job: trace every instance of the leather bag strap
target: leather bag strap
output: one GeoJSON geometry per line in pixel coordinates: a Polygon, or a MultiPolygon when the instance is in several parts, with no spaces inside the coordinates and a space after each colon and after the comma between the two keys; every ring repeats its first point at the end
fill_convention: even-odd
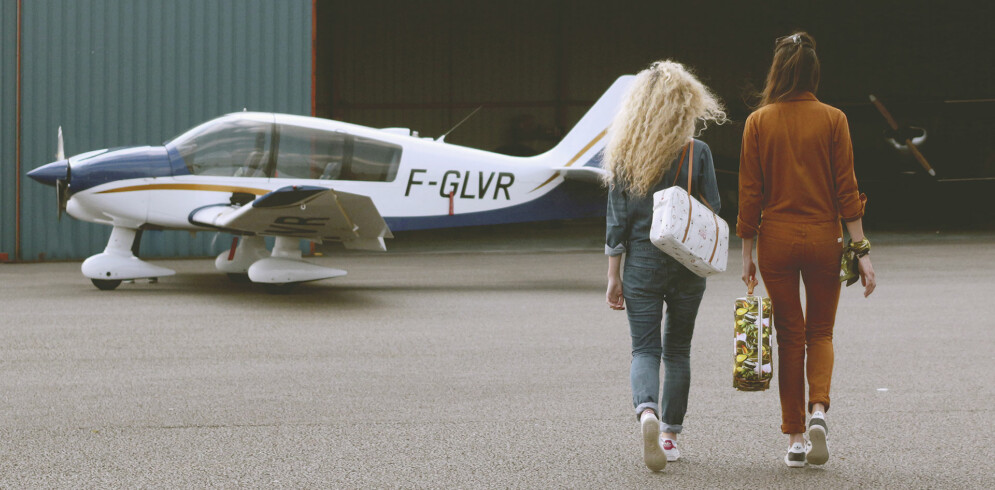
{"type": "MultiPolygon", "coordinates": [[[[691,187],[693,172],[693,138],[688,146],[689,148],[689,159],[688,184],[687,191],[689,199],[691,198],[691,187]]],[[[688,214],[687,225],[682,239],[682,243],[686,241],[689,231],[692,219],[692,210],[691,201],[688,204],[689,213],[688,214]]],[[[683,157],[682,159],[682,165],[683,163],[683,157]]]]}
{"type": "Polygon", "coordinates": [[[688,162],[689,166],[687,191],[689,196],[692,195],[691,188],[692,184],[693,170],[693,138],[689,143],[689,155],[688,162]]]}
{"type": "Polygon", "coordinates": [[[675,178],[672,184],[672,186],[676,185],[677,181],[679,178],[679,174],[683,167],[684,163],[684,158],[687,153],[688,148],[689,147],[685,146],[681,155],[679,162],[679,166],[675,175],[675,178]]]}
{"type": "MultiPolygon", "coordinates": [[[[675,176],[672,186],[676,185],[680,172],[683,168],[685,155],[687,155],[689,147],[691,148],[689,160],[689,176],[687,190],[689,195],[692,195],[691,190],[693,171],[693,139],[688,146],[685,146],[681,156],[680,163],[675,176]]],[[[702,195],[699,191],[699,201],[703,203],[710,211],[715,212],[706,199],[702,195]]]]}

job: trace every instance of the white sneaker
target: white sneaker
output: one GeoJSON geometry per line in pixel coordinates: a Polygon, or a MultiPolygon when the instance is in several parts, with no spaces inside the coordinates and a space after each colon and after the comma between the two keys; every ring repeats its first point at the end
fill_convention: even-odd
{"type": "Polygon", "coordinates": [[[667,458],[659,443],[660,427],[659,421],[653,413],[644,413],[641,418],[641,427],[644,445],[643,452],[644,462],[649,469],[655,472],[663,470],[667,462],[667,458]]]}
{"type": "Polygon", "coordinates": [[[666,438],[662,435],[660,437],[660,444],[666,456],[667,462],[673,462],[678,460],[681,454],[679,449],[677,447],[674,440],[666,438]]]}
{"type": "Polygon", "coordinates": [[[806,459],[808,463],[815,465],[821,465],[826,463],[829,458],[829,453],[827,440],[828,426],[823,413],[818,411],[813,413],[809,423],[807,434],[808,440],[808,446],[806,452],[806,459]]]}
{"type": "Polygon", "coordinates": [[[789,449],[784,459],[787,466],[794,468],[801,467],[805,467],[806,459],[805,447],[800,443],[794,443],[789,449]]]}

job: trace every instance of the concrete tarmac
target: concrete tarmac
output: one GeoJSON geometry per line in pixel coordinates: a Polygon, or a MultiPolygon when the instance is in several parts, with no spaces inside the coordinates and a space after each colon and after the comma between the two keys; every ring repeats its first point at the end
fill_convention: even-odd
{"type": "Polygon", "coordinates": [[[453,241],[396,247],[400,253],[322,256],[314,261],[350,271],[347,277],[301,285],[293,294],[273,296],[252,285],[230,283],[207,259],[157,261],[179,272],[154,284],[126,284],[111,292],[98,291],[79,273],[79,263],[0,264],[0,488],[243,487],[282,488],[779,488],[992,488],[995,484],[993,426],[995,415],[995,234],[892,234],[876,239],[872,255],[880,286],[868,300],[857,285],[843,290],[835,334],[836,360],[829,417],[831,460],[825,467],[786,468],[776,385],[762,393],[740,393],[731,388],[733,299],[743,295],[737,242],[733,244],[728,273],[709,279],[693,342],[690,408],[679,443],[684,457],[658,474],[644,468],[628,383],[630,349],[626,314],[609,310],[604,301],[606,261],[596,235],[544,241],[488,253],[486,243],[463,249],[453,241]]]}

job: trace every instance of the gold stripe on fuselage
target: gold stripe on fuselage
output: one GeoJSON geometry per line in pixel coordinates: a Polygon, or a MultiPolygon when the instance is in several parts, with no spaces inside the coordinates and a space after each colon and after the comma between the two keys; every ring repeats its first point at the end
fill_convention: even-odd
{"type": "Polygon", "coordinates": [[[227,185],[197,184],[174,183],[172,184],[150,184],[130,186],[106,190],[98,192],[100,194],[152,190],[189,190],[219,192],[236,192],[247,193],[257,195],[263,195],[268,194],[271,190],[227,185]]]}

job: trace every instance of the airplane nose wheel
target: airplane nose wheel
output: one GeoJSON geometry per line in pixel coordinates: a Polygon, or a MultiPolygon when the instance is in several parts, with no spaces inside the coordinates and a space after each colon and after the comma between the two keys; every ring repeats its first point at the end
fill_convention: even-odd
{"type": "Polygon", "coordinates": [[[100,290],[113,290],[117,288],[122,282],[122,280],[91,279],[92,283],[100,290]]]}

